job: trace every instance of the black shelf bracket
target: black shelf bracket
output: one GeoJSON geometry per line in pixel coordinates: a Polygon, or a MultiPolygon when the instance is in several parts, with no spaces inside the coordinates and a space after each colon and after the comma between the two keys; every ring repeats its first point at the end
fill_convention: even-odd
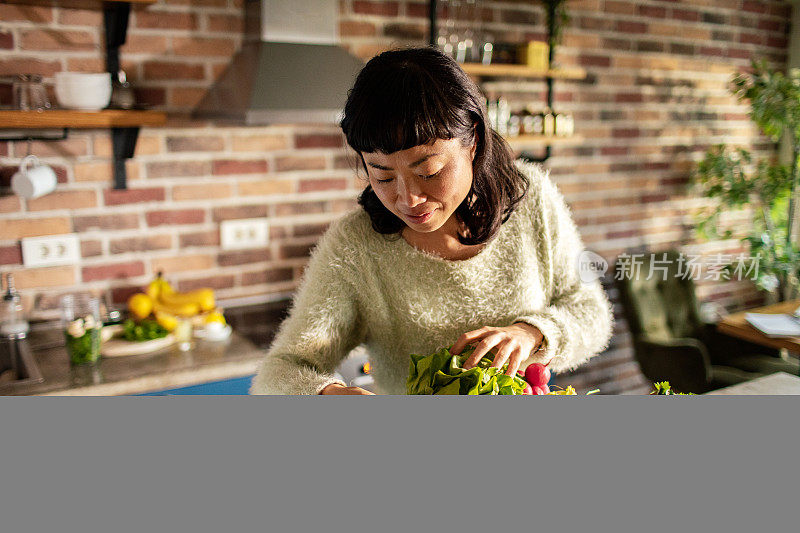
{"type": "Polygon", "coordinates": [[[105,40],[106,48],[106,68],[115,80],[120,69],[119,52],[119,48],[125,44],[126,40],[130,11],[130,3],[126,2],[105,2],[103,7],[104,11],[105,40]]]}
{"type": "Polygon", "coordinates": [[[127,127],[123,128],[112,128],[113,163],[114,177],[114,189],[127,189],[126,160],[133,157],[138,136],[139,131],[139,127],[127,127]]]}
{"type": "MultiPolygon", "coordinates": [[[[130,14],[130,2],[104,2],[103,8],[104,12],[105,39],[106,49],[106,69],[111,74],[112,80],[116,80],[120,69],[120,59],[119,48],[126,43],[128,25],[130,14]]],[[[112,128],[114,183],[114,189],[127,189],[127,179],[125,161],[133,156],[140,128],[132,127],[130,128],[112,128]]]]}

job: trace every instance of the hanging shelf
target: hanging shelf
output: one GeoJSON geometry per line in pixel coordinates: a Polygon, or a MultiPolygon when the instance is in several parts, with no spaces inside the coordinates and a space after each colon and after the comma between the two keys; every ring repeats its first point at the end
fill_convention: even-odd
{"type": "MultiPolygon", "coordinates": [[[[514,78],[543,79],[546,83],[546,99],[548,107],[553,108],[553,83],[555,79],[568,80],[581,80],[586,78],[586,70],[576,67],[549,69],[533,69],[523,64],[500,64],[462,63],[461,66],[466,73],[480,82],[482,78],[514,78]]],[[[544,155],[538,157],[522,151],[519,156],[526,160],[536,162],[544,162],[551,156],[551,144],[561,144],[581,142],[583,138],[579,135],[572,135],[567,137],[538,135],[525,135],[516,137],[506,138],[512,148],[522,150],[527,147],[545,145],[544,155]]],[[[437,13],[438,9],[438,0],[429,0],[429,45],[435,47],[438,29],[437,13]]],[[[554,31],[554,27],[547,27],[548,43],[554,31]]],[[[554,52],[552,46],[549,51],[549,61],[552,65],[554,52]]],[[[549,21],[555,20],[554,12],[550,12],[549,21]]],[[[548,9],[554,10],[554,4],[550,3],[548,9]]]]}
{"type": "MultiPolygon", "coordinates": [[[[114,189],[124,189],[128,186],[124,160],[133,157],[140,127],[163,125],[166,121],[166,114],[162,112],[143,110],[108,109],[97,111],[52,110],[34,111],[0,110],[0,129],[64,129],[64,139],[69,129],[111,128],[113,151],[114,189]]],[[[98,0],[86,2],[86,6],[104,10],[104,31],[106,58],[106,69],[114,78],[120,69],[119,52],[120,47],[125,44],[131,4],[140,5],[154,4],[158,0],[98,0]]],[[[36,3],[36,0],[29,0],[22,2],[10,0],[15,3],[36,3]]],[[[58,6],[60,2],[56,0],[45,4],[58,6]]],[[[6,138],[10,140],[18,140],[32,137],[22,137],[6,138]]],[[[42,140],[56,140],[46,138],[42,140]]]]}

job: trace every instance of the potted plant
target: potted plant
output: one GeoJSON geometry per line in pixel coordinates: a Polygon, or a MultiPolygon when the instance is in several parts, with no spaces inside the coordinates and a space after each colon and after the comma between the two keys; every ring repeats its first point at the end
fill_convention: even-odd
{"type": "Polygon", "coordinates": [[[720,214],[731,209],[751,208],[752,217],[751,232],[741,240],[749,243],[751,271],[757,273],[755,281],[759,288],[769,291],[778,302],[797,297],[800,271],[800,250],[797,243],[800,230],[797,220],[800,198],[800,174],[798,168],[800,149],[800,69],[791,69],[787,75],[769,68],[765,61],[753,61],[751,72],[736,73],[731,80],[731,92],[741,101],[747,101],[750,106],[750,117],[766,135],[777,142],[785,137],[791,149],[790,164],[782,164],[774,157],[755,160],[749,150],[719,144],[710,148],[698,166],[694,181],[700,192],[707,197],[715,199],[715,203],[698,224],[698,233],[705,238],[731,238],[732,230],[719,231],[720,214]]]}

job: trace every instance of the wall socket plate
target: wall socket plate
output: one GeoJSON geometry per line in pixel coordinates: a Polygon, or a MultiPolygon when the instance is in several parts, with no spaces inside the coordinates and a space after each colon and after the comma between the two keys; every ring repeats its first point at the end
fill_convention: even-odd
{"type": "Polygon", "coordinates": [[[269,243],[269,222],[267,218],[255,218],[253,219],[244,219],[228,220],[220,222],[220,240],[222,249],[229,250],[264,247],[269,243]]]}
{"type": "Polygon", "coordinates": [[[77,234],[64,234],[48,236],[24,238],[21,241],[23,261],[24,266],[31,267],[38,267],[75,264],[79,262],[81,257],[80,250],[80,242],[77,234]]]}

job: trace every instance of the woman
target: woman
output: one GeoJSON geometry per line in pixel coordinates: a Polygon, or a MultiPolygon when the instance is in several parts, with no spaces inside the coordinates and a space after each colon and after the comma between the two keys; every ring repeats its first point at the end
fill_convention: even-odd
{"type": "Polygon", "coordinates": [[[386,51],[370,60],[360,73],[348,97],[341,126],[348,144],[357,153],[369,184],[359,198],[360,207],[331,224],[314,249],[288,316],[281,326],[252,385],[251,393],[304,394],[371,394],[358,387],[349,387],[332,374],[337,365],[354,348],[363,343],[370,355],[373,376],[380,393],[404,394],[411,353],[428,354],[452,344],[451,353],[461,353],[469,344],[477,347],[465,365],[472,368],[487,353],[497,368],[508,363],[508,375],[533,362],[544,362],[555,372],[572,369],[606,347],[611,333],[612,311],[599,282],[581,283],[577,269],[577,256],[584,248],[563,198],[539,166],[515,161],[507,144],[488,124],[483,95],[453,59],[431,48],[386,51]]]}

